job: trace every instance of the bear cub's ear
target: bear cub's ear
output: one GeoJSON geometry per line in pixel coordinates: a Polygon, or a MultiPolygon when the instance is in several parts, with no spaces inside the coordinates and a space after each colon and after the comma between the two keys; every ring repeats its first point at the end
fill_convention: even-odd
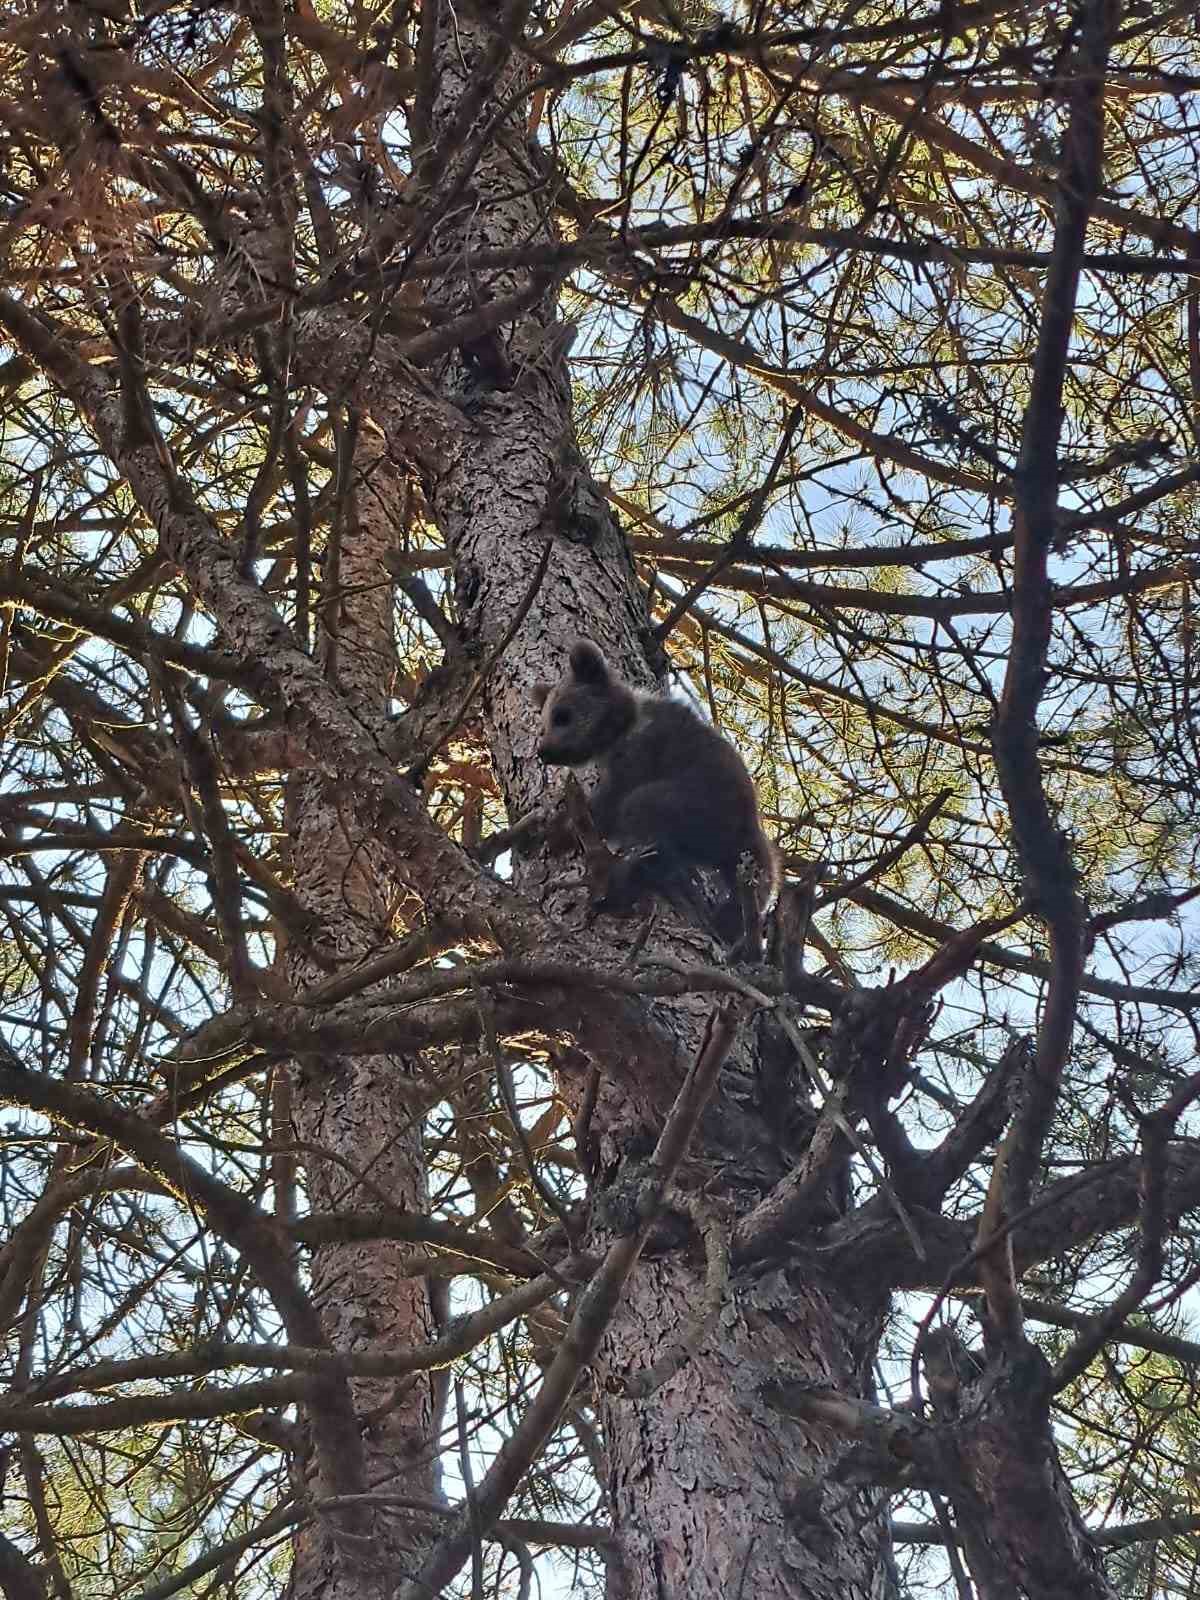
{"type": "Polygon", "coordinates": [[[553,690],[554,685],[543,680],[538,680],[531,687],[530,696],[533,704],[539,710],[543,708],[547,699],[553,690]]]}
{"type": "Polygon", "coordinates": [[[599,686],[607,684],[610,680],[609,671],[604,655],[592,641],[585,639],[578,639],[572,647],[569,658],[572,673],[578,681],[599,686]]]}

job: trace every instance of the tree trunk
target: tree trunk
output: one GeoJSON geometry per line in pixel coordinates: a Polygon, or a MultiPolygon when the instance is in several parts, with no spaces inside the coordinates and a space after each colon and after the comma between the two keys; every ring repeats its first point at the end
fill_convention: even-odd
{"type": "Polygon", "coordinates": [[[657,1361],[679,1336],[680,1308],[698,1306],[705,1289],[696,1253],[643,1264],[610,1330],[598,1371],[611,1467],[610,1487],[622,1561],[610,1573],[611,1600],[650,1600],[765,1595],[798,1600],[879,1600],[894,1593],[885,1499],[846,1491],[832,1513],[822,1505],[821,1491],[845,1445],[827,1430],[804,1425],[773,1412],[758,1390],[763,1381],[780,1370],[854,1394],[868,1394],[881,1307],[852,1304],[798,1268],[781,1268],[733,1285],[714,1331],[697,1357],[645,1400],[619,1398],[611,1392],[622,1379],[657,1361]]]}
{"type": "MultiPolygon", "coordinates": [[[[398,1056],[313,1056],[297,1062],[291,1082],[291,1119],[312,1212],[351,1214],[387,1203],[401,1210],[424,1211],[428,1205],[421,1108],[405,1096],[406,1064],[398,1056]]],[[[394,517],[404,502],[402,481],[384,456],[377,434],[362,430],[354,444],[353,494],[341,525],[335,572],[325,577],[336,598],[327,604],[319,639],[325,667],[369,728],[382,726],[395,661],[389,585],[380,581],[396,537],[394,517]]],[[[296,889],[342,971],[391,941],[397,916],[395,886],[381,850],[359,827],[334,788],[315,773],[294,776],[286,796],[296,889]]],[[[426,1343],[435,1333],[427,1280],[405,1268],[411,1250],[399,1241],[378,1240],[318,1246],[312,1253],[312,1292],[327,1338],[336,1351],[380,1353],[426,1343]]],[[[295,1600],[386,1600],[411,1565],[420,1536],[404,1518],[379,1514],[348,1529],[344,1517],[319,1517],[297,1537],[290,1593],[295,1600]],[[354,1540],[369,1532],[371,1547],[354,1540]]],[[[428,1500],[438,1496],[436,1435],[439,1419],[437,1374],[421,1373],[406,1381],[357,1379],[352,1389],[363,1432],[364,1485],[428,1500]]],[[[329,975],[297,950],[286,960],[289,988],[299,994],[329,975]]],[[[315,1499],[327,1492],[311,1457],[308,1489],[315,1499]]]]}
{"type": "MultiPolygon", "coordinates": [[[[855,1495],[829,1520],[805,1521],[803,1485],[826,1477],[837,1442],[831,1434],[777,1414],[759,1397],[758,1383],[781,1368],[867,1396],[884,1305],[851,1301],[807,1267],[769,1271],[735,1284],[699,1357],[644,1400],[622,1400],[614,1392],[624,1379],[657,1361],[679,1333],[680,1314],[703,1303],[705,1256],[699,1247],[642,1263],[627,1289],[598,1363],[609,1465],[608,1487],[620,1554],[610,1565],[609,1593],[633,1600],[678,1600],[745,1595],[866,1600],[893,1592],[883,1504],[878,1518],[855,1495]]],[[[544,577],[511,648],[496,663],[482,694],[486,735],[511,822],[543,803],[559,783],[535,759],[534,681],[558,676],[574,636],[593,636],[630,680],[651,687],[663,664],[626,542],[575,448],[563,346],[553,338],[555,303],[548,290],[521,323],[506,328],[487,362],[471,351],[457,353],[442,369],[442,392],[466,410],[477,432],[432,491],[432,505],[452,553],[464,648],[474,662],[489,661],[534,582],[546,543],[552,547],[544,577]]],[[[775,1105],[759,1105],[756,1041],[745,1037],[734,1050],[689,1163],[689,1188],[705,1184],[707,1200],[729,1220],[755,1203],[786,1171],[775,1105]]],[[[604,1081],[592,1121],[602,1189],[645,1154],[703,1034],[709,1003],[694,999],[653,1008],[678,1046],[656,1081],[604,1081]]],[[[535,198],[546,179],[517,116],[491,141],[470,181],[488,203],[438,229],[437,252],[510,246],[553,236],[535,198]]],[[[494,37],[459,14],[439,42],[434,145],[448,136],[472,70],[494,50],[494,37]]],[[[562,886],[568,864],[542,847],[517,859],[517,882],[571,925],[580,921],[581,891],[562,886]]],[[[723,960],[707,936],[666,916],[654,942],[686,961],[723,960]]],[[[509,63],[497,73],[496,104],[512,87],[522,69],[509,63]]],[[[613,947],[629,946],[635,925],[608,919],[613,947]]],[[[528,274],[519,272],[491,289],[498,296],[530,287],[528,274]]],[[[578,1105],[583,1088],[578,1074],[566,1074],[563,1090],[578,1105]]],[[[467,290],[446,307],[461,313],[467,290]]]]}

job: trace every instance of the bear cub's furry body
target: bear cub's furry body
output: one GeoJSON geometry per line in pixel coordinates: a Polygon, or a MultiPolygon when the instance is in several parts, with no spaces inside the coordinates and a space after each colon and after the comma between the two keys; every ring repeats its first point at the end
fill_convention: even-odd
{"type": "Polygon", "coordinates": [[[737,750],[685,704],[664,696],[635,692],[612,672],[597,645],[581,639],[571,648],[568,672],[558,685],[537,684],[534,698],[543,711],[538,754],[544,763],[571,767],[596,762],[601,780],[589,799],[594,820],[605,840],[619,849],[653,850],[655,880],[694,866],[715,868],[736,898],[739,859],[748,853],[759,866],[759,904],[764,908],[776,886],[776,854],[761,827],[754,784],[737,750]]]}

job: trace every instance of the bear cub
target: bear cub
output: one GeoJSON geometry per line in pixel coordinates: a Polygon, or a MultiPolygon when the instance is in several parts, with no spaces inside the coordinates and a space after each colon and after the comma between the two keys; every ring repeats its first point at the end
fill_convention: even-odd
{"type": "Polygon", "coordinates": [[[636,692],[613,673],[596,644],[581,638],[570,650],[568,671],[558,685],[536,684],[533,697],[543,713],[538,755],[545,764],[573,767],[595,761],[601,777],[589,801],[598,831],[613,848],[639,852],[633,864],[637,882],[627,880],[625,888],[664,887],[696,866],[716,869],[732,896],[731,942],[742,934],[738,879],[739,859],[748,854],[757,865],[757,896],[760,914],[777,889],[777,852],[762,831],[754,785],[738,751],[688,706],[665,696],[636,692]]]}

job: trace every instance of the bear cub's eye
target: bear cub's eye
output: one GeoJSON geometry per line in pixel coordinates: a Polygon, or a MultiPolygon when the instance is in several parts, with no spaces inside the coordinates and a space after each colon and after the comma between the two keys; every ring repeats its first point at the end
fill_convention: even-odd
{"type": "Polygon", "coordinates": [[[551,722],[552,726],[559,727],[567,725],[571,720],[571,712],[564,708],[558,708],[552,713],[551,722]]]}

